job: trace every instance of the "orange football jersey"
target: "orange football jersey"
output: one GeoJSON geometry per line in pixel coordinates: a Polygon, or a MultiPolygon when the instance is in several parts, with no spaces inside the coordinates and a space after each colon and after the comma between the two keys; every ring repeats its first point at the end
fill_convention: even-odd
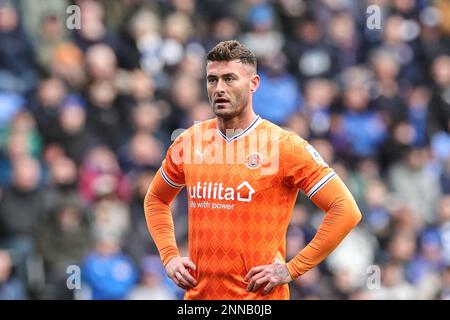
{"type": "Polygon", "coordinates": [[[161,168],[161,174],[168,184],[176,188],[187,187],[189,210],[189,257],[196,265],[196,270],[191,272],[199,284],[185,292],[185,299],[289,299],[288,285],[277,286],[266,296],[261,295],[263,287],[256,293],[246,291],[245,276],[252,267],[269,264],[276,261],[285,262],[286,233],[298,192],[300,189],[310,198],[335,175],[311,145],[294,133],[286,131],[266,120],[257,117],[247,129],[234,132],[227,132],[225,136],[218,128],[216,119],[196,124],[178,137],[169,149],[161,168]]]}

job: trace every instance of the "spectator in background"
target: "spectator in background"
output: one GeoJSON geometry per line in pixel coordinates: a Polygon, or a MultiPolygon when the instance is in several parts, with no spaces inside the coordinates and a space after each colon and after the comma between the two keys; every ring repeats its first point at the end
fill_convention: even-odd
{"type": "Polygon", "coordinates": [[[172,111],[167,120],[169,132],[172,132],[177,129],[182,128],[187,128],[188,126],[187,114],[189,110],[195,107],[201,100],[200,84],[191,76],[186,74],[180,74],[175,77],[171,87],[171,99],[172,111]]]}
{"type": "Polygon", "coordinates": [[[82,201],[78,193],[78,169],[75,162],[69,158],[61,154],[48,164],[49,168],[47,194],[52,199],[50,202],[55,204],[61,201],[66,201],[73,200],[77,202],[82,201]]]}
{"type": "Polygon", "coordinates": [[[258,72],[261,78],[260,89],[256,91],[253,97],[255,112],[263,118],[283,126],[292,115],[300,110],[302,98],[299,91],[299,85],[296,79],[286,72],[286,58],[283,53],[279,52],[271,56],[267,55],[258,72]]]}
{"type": "Polygon", "coordinates": [[[185,12],[175,11],[168,14],[165,18],[163,24],[163,29],[164,41],[162,54],[168,74],[174,74],[174,73],[181,62],[189,45],[197,43],[193,30],[194,32],[193,22],[185,12]]]}
{"type": "Polygon", "coordinates": [[[441,289],[437,296],[438,299],[445,300],[450,300],[450,267],[448,264],[444,270],[443,269],[442,276],[442,280],[441,289]]]}
{"type": "Polygon", "coordinates": [[[58,77],[51,77],[41,81],[32,100],[30,108],[36,121],[38,130],[42,136],[43,142],[45,145],[58,142],[61,134],[61,130],[59,122],[59,109],[66,95],[66,89],[64,83],[58,77]]]}
{"type": "Polygon", "coordinates": [[[429,106],[431,95],[430,90],[426,86],[422,85],[414,86],[409,93],[407,100],[408,108],[408,116],[409,120],[414,130],[413,146],[422,146],[426,144],[429,139],[427,132],[427,118],[429,110],[429,106]]]}
{"type": "Polygon", "coordinates": [[[355,22],[350,12],[342,12],[333,16],[330,22],[329,29],[329,35],[331,39],[331,48],[337,64],[336,68],[338,73],[353,65],[359,64],[362,60],[361,40],[355,28],[355,22]]]}
{"type": "Polygon", "coordinates": [[[59,200],[61,205],[58,205],[47,214],[47,218],[41,221],[37,235],[37,244],[38,250],[43,259],[45,276],[45,286],[43,296],[47,299],[73,299],[73,292],[67,289],[67,268],[71,265],[79,265],[85,256],[91,248],[91,239],[90,220],[87,213],[82,209],[82,205],[76,199],[72,200],[59,200]]]}
{"type": "Polygon", "coordinates": [[[450,193],[450,159],[447,160],[447,161],[443,163],[443,169],[440,176],[440,185],[442,189],[442,193],[446,195],[449,195],[450,193]]]}
{"type": "Polygon", "coordinates": [[[14,161],[13,166],[13,172],[11,185],[2,190],[0,205],[0,248],[8,249],[11,253],[14,265],[17,266],[17,274],[24,283],[27,283],[27,276],[26,265],[34,249],[34,239],[36,228],[45,215],[48,210],[48,204],[44,195],[44,190],[39,187],[39,181],[40,169],[39,162],[31,158],[23,157],[14,161]]]}
{"type": "Polygon", "coordinates": [[[440,195],[440,189],[435,187],[439,184],[436,177],[428,172],[426,167],[428,152],[427,148],[410,148],[404,155],[401,161],[393,165],[389,170],[389,183],[393,191],[403,196],[405,200],[411,207],[422,223],[432,223],[436,222],[436,218],[434,214],[435,206],[440,195]]]}
{"type": "Polygon", "coordinates": [[[397,263],[392,262],[388,262],[382,266],[381,275],[381,288],[377,290],[372,290],[367,292],[368,299],[381,300],[413,300],[418,298],[418,293],[416,289],[410,284],[406,281],[404,272],[401,265],[397,263]]]}
{"type": "Polygon", "coordinates": [[[134,132],[139,133],[143,133],[155,136],[158,140],[163,142],[170,141],[170,135],[164,127],[163,128],[162,122],[163,112],[161,107],[156,103],[141,103],[132,109],[131,121],[131,125],[134,132]]]}
{"type": "Polygon", "coordinates": [[[103,149],[100,147],[91,151],[95,154],[94,159],[102,162],[103,167],[91,167],[83,173],[87,179],[88,186],[91,190],[92,194],[91,204],[93,215],[93,229],[94,235],[101,235],[106,234],[114,236],[120,246],[122,246],[124,237],[130,226],[130,212],[129,214],[130,191],[127,177],[121,172],[114,154],[107,149],[103,149]],[[94,171],[89,172],[92,168],[94,171]]]}
{"type": "Polygon", "coordinates": [[[365,158],[361,159],[354,164],[354,169],[350,169],[346,175],[348,175],[347,183],[349,184],[350,190],[354,193],[355,197],[359,203],[364,204],[365,202],[365,193],[371,182],[381,179],[381,173],[379,165],[376,160],[370,157],[365,158]]]}
{"type": "Polygon", "coordinates": [[[391,125],[393,126],[389,128],[388,137],[380,149],[379,156],[379,161],[384,172],[390,167],[395,164],[401,161],[404,157],[408,150],[414,147],[415,133],[414,128],[409,121],[402,121],[391,125]]]}
{"type": "MultiPolygon", "coordinates": [[[[417,237],[421,229],[426,228],[422,218],[417,214],[417,210],[400,195],[392,192],[390,201],[388,204],[387,203],[391,217],[391,222],[389,232],[390,236],[395,235],[403,232],[408,233],[413,233],[415,237],[417,237]]],[[[378,255],[383,256],[385,253],[385,251],[381,251],[378,255]]],[[[388,250],[388,247],[383,249],[388,250]]]]}
{"type": "Polygon", "coordinates": [[[102,181],[105,186],[101,186],[103,189],[96,191],[100,193],[97,197],[101,198],[93,205],[93,231],[94,235],[109,234],[113,235],[121,246],[124,237],[129,228],[130,224],[129,209],[126,203],[122,202],[114,197],[109,186],[106,185],[108,182],[102,181]]]}
{"type": "Polygon", "coordinates": [[[117,73],[117,58],[112,48],[105,44],[97,44],[92,46],[87,50],[85,54],[86,58],[86,69],[91,82],[102,81],[108,81],[114,83],[117,73]]]}
{"type": "Polygon", "coordinates": [[[440,55],[433,60],[431,68],[432,76],[435,84],[433,88],[430,104],[428,123],[428,132],[432,135],[438,132],[445,132],[448,134],[450,131],[450,102],[446,94],[447,91],[450,86],[450,56],[446,55],[440,55]]]}
{"type": "Polygon", "coordinates": [[[442,247],[442,251],[444,263],[448,265],[450,262],[450,195],[445,195],[447,196],[442,197],[439,202],[437,208],[437,212],[439,220],[438,227],[439,236],[441,241],[442,247]]]}
{"type": "Polygon", "coordinates": [[[22,21],[24,25],[25,30],[30,36],[33,40],[33,43],[37,46],[39,46],[39,37],[42,30],[39,28],[42,24],[43,19],[47,16],[52,15],[56,16],[62,23],[67,16],[66,9],[71,4],[71,0],[46,0],[45,6],[38,2],[31,0],[23,0],[19,1],[11,0],[20,6],[17,7],[20,8],[21,16],[27,18],[22,21]]]}
{"type": "Polygon", "coordinates": [[[279,53],[284,44],[284,40],[280,32],[276,28],[275,15],[271,6],[263,1],[261,2],[250,6],[248,9],[248,14],[246,18],[246,22],[250,30],[242,36],[242,43],[252,50],[258,59],[264,60],[273,57],[279,53]]]}
{"type": "Polygon", "coordinates": [[[92,46],[102,43],[107,45],[116,50],[117,48],[117,40],[109,31],[106,27],[104,20],[104,14],[105,16],[104,8],[99,1],[89,0],[80,0],[82,1],[77,1],[81,12],[83,12],[80,18],[81,25],[79,29],[74,29],[72,35],[75,44],[84,52],[85,52],[92,46]]]}
{"type": "Polygon", "coordinates": [[[126,125],[126,121],[122,121],[121,117],[120,110],[117,104],[118,95],[118,91],[114,84],[106,80],[92,82],[88,88],[88,100],[87,121],[87,125],[90,131],[103,143],[109,146],[112,150],[116,151],[124,142],[126,129],[124,126],[126,125]]]}
{"type": "Polygon", "coordinates": [[[446,23],[443,18],[445,15],[437,9],[442,2],[438,0],[437,6],[428,6],[420,13],[419,20],[421,24],[421,31],[418,40],[420,47],[420,58],[427,62],[426,64],[422,66],[423,73],[426,75],[430,60],[431,61],[440,54],[445,53],[450,54],[450,45],[448,37],[445,34],[444,28],[440,26],[446,23]]]}
{"type": "Polygon", "coordinates": [[[345,138],[350,142],[351,148],[350,152],[354,156],[358,158],[370,156],[374,156],[377,152],[378,148],[385,138],[386,132],[386,125],[383,120],[380,113],[369,109],[369,102],[368,89],[361,83],[350,83],[344,88],[343,97],[343,105],[345,109],[343,116],[342,131],[345,138]]]}
{"type": "Polygon", "coordinates": [[[194,108],[189,109],[187,117],[188,117],[187,125],[189,126],[194,124],[199,121],[205,121],[210,119],[213,118],[213,113],[209,103],[205,101],[201,101],[193,107],[194,108]]]}
{"type": "Polygon", "coordinates": [[[203,63],[203,60],[206,53],[202,45],[196,42],[193,42],[187,46],[185,54],[178,67],[179,72],[188,74],[194,77],[198,81],[202,82],[205,76],[205,71],[203,63]]]}
{"type": "Polygon", "coordinates": [[[318,300],[324,296],[324,288],[327,284],[323,280],[320,273],[317,269],[313,269],[306,273],[301,277],[297,279],[290,284],[290,288],[292,288],[292,299],[297,300],[318,300]]]}
{"type": "Polygon", "coordinates": [[[135,181],[133,190],[132,199],[130,205],[130,225],[124,237],[124,250],[137,262],[139,262],[141,258],[147,254],[157,254],[158,252],[154,243],[149,239],[148,234],[142,201],[144,201],[145,196],[149,184],[152,180],[155,174],[155,170],[150,170],[148,171],[134,172],[132,181],[135,181]]]}
{"type": "Polygon", "coordinates": [[[12,136],[17,135],[23,136],[26,141],[28,151],[30,156],[36,157],[40,154],[42,143],[40,135],[36,125],[36,121],[30,112],[26,110],[21,110],[15,114],[14,118],[10,122],[9,126],[0,131],[0,146],[10,144],[10,140],[12,136]]]}
{"type": "Polygon", "coordinates": [[[0,4],[0,43],[2,44],[0,47],[0,89],[14,91],[22,94],[27,93],[37,84],[38,79],[36,69],[36,63],[34,55],[34,49],[28,36],[22,28],[17,10],[10,1],[2,1],[0,4]]]}
{"type": "Polygon", "coordinates": [[[41,138],[37,129],[35,121],[31,114],[26,110],[21,110],[15,114],[14,118],[10,121],[9,126],[0,129],[0,183],[11,183],[11,170],[15,160],[25,156],[38,157],[41,151],[42,143],[41,138]]]}
{"type": "Polygon", "coordinates": [[[313,15],[308,14],[296,20],[293,24],[293,37],[286,42],[285,49],[289,62],[290,67],[289,71],[297,77],[301,83],[308,79],[318,77],[331,77],[336,74],[336,65],[333,56],[331,47],[323,41],[323,33],[317,21],[313,15]]]}
{"type": "Polygon", "coordinates": [[[4,130],[9,124],[12,120],[16,114],[18,112],[23,109],[23,104],[24,106],[25,101],[24,97],[19,94],[12,92],[8,92],[0,90],[0,102],[2,106],[2,111],[0,114],[0,130],[4,130]]]}
{"type": "Polygon", "coordinates": [[[164,280],[166,279],[165,270],[163,269],[158,255],[153,255],[151,256],[144,256],[141,260],[141,279],[138,285],[132,290],[128,296],[128,300],[172,300],[176,299],[176,295],[171,289],[168,284],[169,282],[164,280]]]}
{"type": "Polygon", "coordinates": [[[155,93],[156,95],[156,90],[155,86],[154,81],[151,75],[146,73],[141,70],[137,69],[130,74],[129,95],[134,105],[142,103],[150,103],[156,100],[155,93]]]}
{"type": "Polygon", "coordinates": [[[434,229],[429,229],[422,233],[419,243],[419,251],[417,255],[415,255],[406,270],[407,274],[407,279],[418,288],[420,299],[428,300],[434,298],[438,292],[440,280],[440,274],[444,268],[441,240],[438,232],[434,229]]]}
{"type": "Polygon", "coordinates": [[[402,229],[392,235],[387,244],[387,254],[389,258],[389,261],[397,263],[402,266],[405,272],[407,270],[417,248],[416,241],[416,235],[414,230],[402,229]]]}
{"type": "Polygon", "coordinates": [[[363,222],[367,227],[371,233],[375,235],[383,246],[386,242],[390,229],[389,229],[391,221],[390,213],[387,207],[386,200],[388,197],[388,188],[381,179],[377,179],[368,182],[365,188],[365,198],[363,204],[363,211],[365,215],[363,222]]]}
{"type": "Polygon", "coordinates": [[[402,27],[407,25],[405,23],[405,18],[399,15],[392,14],[385,20],[383,31],[383,41],[380,45],[380,49],[385,50],[391,53],[398,64],[399,68],[399,80],[409,83],[416,83],[424,80],[418,63],[417,57],[419,53],[413,45],[413,40],[417,37],[418,33],[410,29],[409,32],[402,32],[402,27]]]}
{"type": "Polygon", "coordinates": [[[85,56],[81,50],[71,42],[65,42],[58,44],[53,48],[52,52],[50,68],[51,75],[52,75],[63,80],[69,91],[74,92],[80,92],[83,90],[87,77],[84,64],[85,62],[85,56]]]}
{"type": "Polygon", "coordinates": [[[138,106],[144,104],[153,104],[158,110],[160,114],[155,120],[159,118],[166,118],[170,112],[170,108],[167,104],[156,97],[156,91],[154,81],[152,77],[141,70],[138,69],[128,73],[120,82],[123,82],[123,85],[118,84],[118,89],[121,93],[117,102],[117,106],[119,110],[120,116],[123,120],[123,124],[127,133],[136,128],[132,128],[134,120],[133,117],[134,109],[138,106]]]}
{"type": "Polygon", "coordinates": [[[125,176],[122,172],[117,161],[116,155],[106,146],[99,145],[89,149],[84,158],[80,169],[79,184],[79,191],[83,200],[90,204],[91,204],[97,201],[99,196],[106,195],[113,193],[114,197],[126,202],[129,196],[129,187],[128,182],[125,176]]]}
{"type": "Polygon", "coordinates": [[[78,165],[80,165],[85,154],[90,146],[91,146],[98,142],[98,138],[94,136],[87,123],[87,116],[86,105],[83,99],[76,95],[68,95],[62,102],[58,112],[59,120],[57,126],[61,131],[56,141],[63,149],[65,153],[70,158],[78,165]]]}
{"type": "Polygon", "coordinates": [[[384,50],[376,50],[372,55],[371,60],[372,66],[375,76],[375,91],[376,97],[373,101],[374,108],[378,111],[380,111],[383,116],[386,126],[393,126],[399,122],[407,120],[407,109],[403,99],[399,96],[400,92],[399,84],[397,83],[397,79],[399,71],[399,65],[395,57],[390,51],[384,50]]]}
{"type": "Polygon", "coordinates": [[[14,267],[12,259],[10,253],[6,250],[0,250],[0,300],[21,300],[27,298],[26,291],[25,287],[23,282],[18,279],[14,274],[14,267]]]}
{"type": "Polygon", "coordinates": [[[81,271],[82,279],[86,297],[95,300],[111,300],[126,299],[130,293],[133,287],[137,283],[138,271],[132,260],[125,254],[121,252],[120,243],[119,239],[113,234],[105,233],[106,234],[98,233],[96,236],[96,242],[95,249],[88,255],[84,259],[81,271]]]}
{"type": "MultiPolygon", "coordinates": [[[[338,278],[345,277],[344,282],[348,282],[347,284],[341,283],[349,288],[340,287],[335,294],[339,295],[344,294],[342,297],[348,298],[351,293],[367,282],[367,267],[374,261],[378,247],[378,240],[364,228],[358,228],[351,233],[349,235],[337,249],[329,258],[326,264],[327,269],[331,272],[333,278],[338,278]],[[352,260],[351,264],[347,263],[352,260]]],[[[335,281],[341,281],[344,279],[336,280],[335,281]]]]}
{"type": "MultiPolygon", "coordinates": [[[[303,113],[307,114],[309,118],[309,126],[314,136],[319,137],[324,137],[328,135],[331,124],[331,116],[332,106],[336,96],[337,90],[336,86],[333,81],[325,79],[318,78],[307,81],[304,85],[305,99],[303,109],[303,113]]],[[[300,135],[304,138],[309,136],[300,135]]]]}
{"type": "Polygon", "coordinates": [[[231,14],[221,13],[221,16],[211,20],[212,28],[212,33],[205,45],[206,50],[208,51],[213,48],[216,43],[227,40],[237,38],[240,30],[240,27],[238,23],[231,14]]]}
{"type": "Polygon", "coordinates": [[[30,157],[29,153],[28,142],[26,136],[22,134],[15,134],[10,136],[7,144],[0,154],[0,172],[1,184],[8,186],[11,185],[12,179],[12,168],[15,161],[21,158],[30,157]]]}
{"type": "Polygon", "coordinates": [[[64,22],[61,16],[56,13],[48,12],[41,17],[39,28],[39,33],[35,41],[36,49],[36,58],[40,66],[45,72],[49,73],[51,69],[51,64],[52,54],[55,47],[60,44],[67,41],[67,36],[65,30],[64,22]]]}
{"type": "Polygon", "coordinates": [[[167,84],[167,75],[165,75],[163,71],[165,64],[164,57],[162,56],[163,40],[161,33],[161,22],[158,16],[152,11],[144,10],[140,10],[133,15],[130,21],[130,33],[136,45],[136,50],[138,51],[140,66],[147,74],[152,74],[155,78],[156,82],[155,82],[157,89],[167,84]]]}
{"type": "Polygon", "coordinates": [[[143,132],[138,132],[130,138],[129,143],[123,146],[123,148],[120,152],[123,156],[121,163],[125,173],[131,173],[146,169],[158,167],[158,164],[162,162],[163,146],[160,141],[153,137],[153,136],[143,132]]]}
{"type": "Polygon", "coordinates": [[[311,136],[311,132],[309,124],[309,118],[305,115],[300,113],[296,113],[287,121],[286,126],[290,131],[294,132],[300,136],[306,138],[304,139],[309,139],[311,136]]]}
{"type": "Polygon", "coordinates": [[[352,294],[356,292],[361,285],[355,277],[352,270],[349,268],[347,268],[337,270],[335,274],[332,279],[332,286],[331,295],[334,299],[343,300],[348,300],[351,298],[352,294]]]}

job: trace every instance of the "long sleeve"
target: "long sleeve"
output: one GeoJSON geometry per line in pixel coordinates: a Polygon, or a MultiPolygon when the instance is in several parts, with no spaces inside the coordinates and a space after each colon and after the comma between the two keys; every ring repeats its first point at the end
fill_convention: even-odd
{"type": "Polygon", "coordinates": [[[170,204],[180,191],[181,187],[172,187],[163,177],[160,169],[155,176],[147,192],[144,202],[144,207],[147,225],[149,231],[159,251],[163,264],[166,265],[169,260],[175,256],[179,256],[179,252],[177,247],[174,230],[174,224],[170,204]]]}
{"type": "Polygon", "coordinates": [[[298,253],[287,265],[290,275],[294,279],[300,276],[316,266],[328,256],[354,227],[358,224],[362,216],[358,207],[353,197],[350,192],[342,181],[338,176],[335,176],[322,187],[311,199],[318,207],[326,213],[326,214],[316,234],[307,246],[298,253]]]}

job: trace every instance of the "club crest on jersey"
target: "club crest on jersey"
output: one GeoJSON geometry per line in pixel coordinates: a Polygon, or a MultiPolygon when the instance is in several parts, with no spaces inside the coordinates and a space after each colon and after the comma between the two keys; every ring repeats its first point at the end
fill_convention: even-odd
{"type": "Polygon", "coordinates": [[[260,167],[261,166],[261,162],[262,160],[260,154],[256,153],[255,153],[248,155],[246,159],[246,166],[250,169],[256,169],[260,167]]]}

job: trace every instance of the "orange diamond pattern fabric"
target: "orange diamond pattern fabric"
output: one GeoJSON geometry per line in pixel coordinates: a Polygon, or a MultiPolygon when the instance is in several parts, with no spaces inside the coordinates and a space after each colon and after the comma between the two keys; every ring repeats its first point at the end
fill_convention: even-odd
{"type": "Polygon", "coordinates": [[[185,299],[289,299],[289,290],[287,285],[277,286],[266,296],[262,296],[262,289],[255,293],[247,292],[244,277],[251,268],[260,265],[270,264],[277,260],[284,263],[285,259],[286,233],[298,192],[300,190],[311,197],[333,177],[334,173],[307,142],[296,135],[286,131],[271,123],[258,117],[247,129],[228,138],[218,130],[216,119],[197,124],[186,131],[177,139],[169,149],[160,171],[167,183],[176,188],[186,187],[188,192],[189,212],[189,257],[197,266],[196,270],[191,272],[198,282],[197,286],[185,292],[185,299]]]}

